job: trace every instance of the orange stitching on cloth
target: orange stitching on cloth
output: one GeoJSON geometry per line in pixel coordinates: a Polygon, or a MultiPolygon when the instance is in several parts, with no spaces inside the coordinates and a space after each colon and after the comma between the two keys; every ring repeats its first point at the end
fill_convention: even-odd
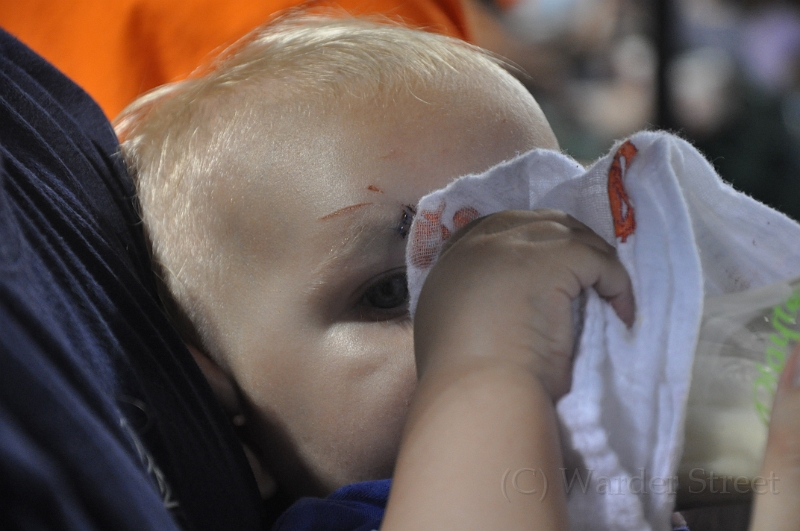
{"type": "MultiPolygon", "coordinates": [[[[444,201],[436,211],[426,210],[418,212],[415,219],[414,232],[411,237],[412,241],[411,262],[416,268],[429,268],[440,251],[442,245],[451,235],[451,231],[440,222],[445,206],[444,201]]],[[[480,213],[475,208],[467,206],[460,209],[453,214],[453,222],[454,230],[458,230],[476,218],[480,217],[480,213]]]]}
{"type": "Polygon", "coordinates": [[[611,211],[616,237],[621,238],[621,242],[625,242],[628,236],[632,235],[636,228],[634,210],[623,184],[623,173],[627,170],[638,150],[629,140],[622,144],[615,154],[608,176],[608,192],[611,211]],[[625,162],[624,169],[621,162],[623,158],[625,162]]]}
{"type": "Polygon", "coordinates": [[[427,268],[432,264],[439,250],[442,241],[449,235],[449,231],[442,225],[440,221],[445,206],[443,202],[437,211],[424,210],[417,213],[414,232],[412,236],[413,243],[412,246],[411,261],[414,266],[420,268],[427,268]]]}
{"type": "Polygon", "coordinates": [[[470,222],[480,217],[479,213],[475,208],[467,206],[460,209],[453,215],[453,225],[455,230],[459,230],[470,222]]]}

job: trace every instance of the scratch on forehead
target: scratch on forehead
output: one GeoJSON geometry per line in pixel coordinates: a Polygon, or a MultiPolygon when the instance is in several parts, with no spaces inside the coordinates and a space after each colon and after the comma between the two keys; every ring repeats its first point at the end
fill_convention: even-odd
{"type": "Polygon", "coordinates": [[[344,207],[328,214],[319,218],[318,221],[324,221],[335,217],[344,214],[349,213],[360,208],[365,206],[372,205],[372,202],[365,202],[344,207]]]}

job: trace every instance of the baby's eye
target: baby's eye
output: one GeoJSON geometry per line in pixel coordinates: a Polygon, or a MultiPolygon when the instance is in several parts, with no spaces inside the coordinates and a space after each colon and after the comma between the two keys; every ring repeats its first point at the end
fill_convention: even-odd
{"type": "Polygon", "coordinates": [[[385,310],[396,309],[407,305],[409,300],[409,294],[407,284],[406,273],[395,273],[379,280],[374,284],[368,288],[364,295],[364,301],[374,308],[385,310]]]}

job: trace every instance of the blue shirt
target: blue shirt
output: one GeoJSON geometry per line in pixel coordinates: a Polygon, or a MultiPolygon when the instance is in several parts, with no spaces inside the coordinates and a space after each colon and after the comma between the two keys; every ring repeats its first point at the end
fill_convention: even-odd
{"type": "Polygon", "coordinates": [[[117,140],[107,119],[87,94],[14,38],[0,30],[0,479],[0,529],[107,530],[216,530],[259,529],[261,525],[260,500],[255,482],[233,430],[199,370],[159,304],[144,237],[134,204],[134,188],[119,158],[117,140]]]}

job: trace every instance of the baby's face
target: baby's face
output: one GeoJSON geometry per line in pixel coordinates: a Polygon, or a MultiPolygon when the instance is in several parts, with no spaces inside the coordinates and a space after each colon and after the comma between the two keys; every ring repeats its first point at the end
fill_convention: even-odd
{"type": "Polygon", "coordinates": [[[251,138],[250,157],[258,160],[258,150],[269,149],[279,160],[273,167],[248,169],[256,175],[252,184],[219,196],[223,251],[234,266],[218,305],[226,310],[215,317],[223,368],[236,381],[245,400],[256,453],[289,496],[324,495],[346,483],[391,476],[408,404],[416,382],[411,322],[408,315],[404,271],[404,250],[413,207],[424,194],[442,187],[460,175],[479,172],[534,147],[557,148],[553,134],[532,98],[520,87],[499,83],[495,72],[478,81],[457,81],[447,90],[420,90],[382,106],[370,106],[359,100],[335,109],[323,106],[311,113],[295,113],[251,138]]]}

